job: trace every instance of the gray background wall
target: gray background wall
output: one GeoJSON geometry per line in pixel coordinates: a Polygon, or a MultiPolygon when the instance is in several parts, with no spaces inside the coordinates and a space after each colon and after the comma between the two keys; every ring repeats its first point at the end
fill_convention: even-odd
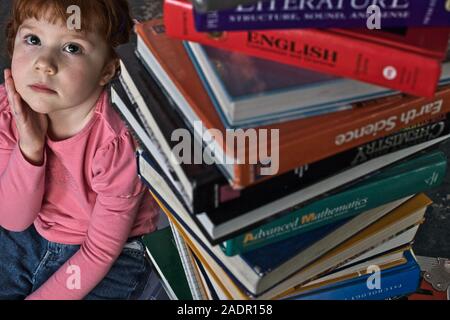
{"type": "MultiPolygon", "coordinates": [[[[448,173],[444,183],[440,188],[427,193],[435,203],[427,210],[425,223],[421,226],[415,241],[414,247],[416,254],[420,255],[437,257],[437,256],[450,258],[450,177],[450,173],[448,173]]],[[[131,5],[134,17],[139,20],[145,20],[162,15],[162,0],[130,0],[131,5]]],[[[5,49],[4,30],[4,26],[8,18],[11,4],[11,0],[0,0],[0,75],[0,83],[3,83],[3,69],[9,65],[5,49]]],[[[447,143],[441,146],[448,156],[450,153],[450,143],[447,143]]]]}

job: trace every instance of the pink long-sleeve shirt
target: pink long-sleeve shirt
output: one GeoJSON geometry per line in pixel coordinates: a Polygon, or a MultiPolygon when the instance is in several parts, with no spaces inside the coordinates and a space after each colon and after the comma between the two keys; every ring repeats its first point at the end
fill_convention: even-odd
{"type": "Polygon", "coordinates": [[[137,169],[133,139],[120,117],[110,105],[107,91],[104,90],[95,106],[95,114],[82,131],[70,138],[60,141],[53,141],[47,137],[43,166],[34,166],[24,158],[18,145],[18,133],[8,101],[4,85],[0,86],[0,224],[3,228],[13,231],[23,231],[33,224],[41,236],[52,242],[81,245],[80,250],[71,258],[46,282],[27,299],[82,299],[103,279],[121,252],[127,238],[145,234],[155,230],[159,212],[156,204],[137,177],[137,169]],[[81,285],[79,289],[66,285],[68,278],[72,275],[70,266],[79,266],[81,285]]]}

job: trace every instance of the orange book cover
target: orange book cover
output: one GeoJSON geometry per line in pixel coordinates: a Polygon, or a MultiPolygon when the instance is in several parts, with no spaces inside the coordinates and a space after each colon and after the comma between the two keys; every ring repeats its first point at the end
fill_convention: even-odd
{"type": "MultiPolygon", "coordinates": [[[[304,119],[290,121],[257,128],[256,130],[266,129],[269,133],[274,129],[279,129],[279,164],[277,174],[281,174],[299,167],[331,156],[338,153],[388,135],[405,128],[425,122],[450,112],[450,86],[441,86],[433,99],[421,98],[403,95],[397,95],[356,104],[353,109],[304,119]]],[[[187,53],[181,41],[166,36],[162,20],[153,20],[136,26],[136,32],[146,45],[175,86],[182,94],[207,129],[217,129],[226,135],[226,130],[187,53]]],[[[237,164],[236,150],[220,144],[227,156],[231,154],[235,156],[233,188],[240,189],[271,177],[261,175],[262,164],[259,158],[257,164],[237,164]]],[[[258,146],[249,146],[245,151],[247,160],[252,152],[258,154],[258,146]]],[[[270,138],[268,140],[269,150],[271,150],[270,138]]]]}

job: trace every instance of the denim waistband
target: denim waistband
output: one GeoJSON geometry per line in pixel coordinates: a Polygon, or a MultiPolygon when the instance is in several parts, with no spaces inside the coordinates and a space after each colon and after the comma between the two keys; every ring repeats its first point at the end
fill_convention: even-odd
{"type": "MultiPolygon", "coordinates": [[[[63,249],[77,249],[81,246],[80,245],[76,245],[66,244],[49,241],[45,239],[41,236],[39,235],[46,243],[48,249],[54,252],[59,252],[63,249]]],[[[136,241],[140,240],[144,237],[142,236],[134,236],[127,239],[126,244],[132,243],[136,241]]]]}

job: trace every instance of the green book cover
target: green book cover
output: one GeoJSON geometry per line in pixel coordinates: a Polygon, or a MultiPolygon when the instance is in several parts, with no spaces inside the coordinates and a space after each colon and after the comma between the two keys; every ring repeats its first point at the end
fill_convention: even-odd
{"type": "Polygon", "coordinates": [[[231,256],[252,250],[311,230],[358,214],[396,200],[431,189],[441,184],[445,176],[447,164],[447,159],[444,153],[436,151],[421,155],[385,169],[371,177],[339,193],[334,194],[300,208],[292,208],[290,212],[261,226],[222,243],[221,247],[225,254],[231,256]]]}
{"type": "Polygon", "coordinates": [[[171,298],[175,298],[179,300],[193,300],[191,293],[185,274],[179,253],[170,227],[166,227],[146,235],[143,239],[155,268],[158,272],[161,279],[165,287],[167,293],[171,298]]]}

